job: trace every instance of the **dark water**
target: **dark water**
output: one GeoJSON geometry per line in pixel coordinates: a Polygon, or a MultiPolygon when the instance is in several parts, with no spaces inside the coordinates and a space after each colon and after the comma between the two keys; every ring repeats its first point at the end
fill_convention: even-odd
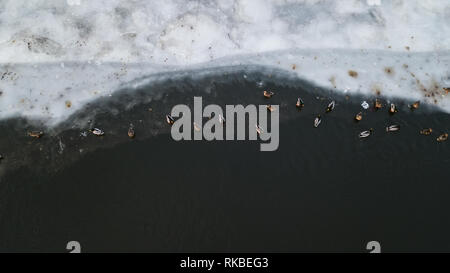
{"type": "MultiPolygon", "coordinates": [[[[449,130],[450,115],[433,112],[425,106],[414,112],[408,110],[405,103],[399,102],[400,112],[390,117],[386,109],[365,111],[363,122],[355,123],[352,117],[361,110],[358,97],[348,99],[325,92],[318,92],[299,87],[268,83],[265,87],[278,92],[269,102],[280,105],[280,146],[276,152],[259,152],[259,141],[188,141],[176,142],[172,140],[164,123],[164,115],[177,103],[192,103],[193,95],[203,95],[204,104],[267,104],[254,82],[231,78],[225,81],[206,80],[212,88],[208,94],[196,91],[196,87],[183,85],[184,92],[175,90],[172,95],[153,102],[154,113],[136,127],[137,137],[133,142],[116,133],[102,140],[92,137],[82,140],[75,138],[68,141],[66,154],[83,145],[90,147],[97,142],[111,142],[67,162],[51,175],[27,163],[6,173],[0,182],[0,251],[27,252],[64,252],[68,241],[80,241],[83,251],[180,252],[367,252],[366,245],[368,241],[380,241],[383,252],[450,252],[450,220],[447,216],[450,205],[450,182],[448,172],[450,164],[449,143],[436,143],[437,134],[449,130]],[[314,117],[323,110],[332,96],[339,103],[332,113],[324,114],[322,124],[316,129],[311,125],[314,117]],[[357,133],[370,128],[375,128],[374,135],[365,140],[358,140],[357,133]],[[300,113],[294,106],[297,96],[305,97],[306,107],[300,113]],[[401,132],[386,133],[384,127],[391,124],[400,124],[401,132]],[[421,136],[418,131],[430,127],[436,131],[432,136],[421,136]],[[159,119],[162,123],[151,127],[159,119]],[[157,132],[150,137],[148,131],[157,132]]],[[[126,127],[129,122],[143,117],[132,116],[145,106],[130,109],[114,116],[105,114],[95,121],[107,130],[116,126],[126,127]]],[[[64,160],[51,152],[49,161],[64,160]]]]}

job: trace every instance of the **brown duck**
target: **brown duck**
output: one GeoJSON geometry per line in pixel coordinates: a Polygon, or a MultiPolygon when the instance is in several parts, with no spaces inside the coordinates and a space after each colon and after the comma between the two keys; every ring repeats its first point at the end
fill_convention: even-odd
{"type": "Polygon", "coordinates": [[[31,131],[27,133],[29,134],[28,135],[35,138],[41,138],[39,137],[43,136],[44,133],[41,131],[31,131]]]}
{"type": "Polygon", "coordinates": [[[129,138],[133,139],[135,136],[135,131],[133,127],[134,126],[130,126],[128,130],[128,133],[127,133],[129,137],[129,138]]]}
{"type": "Polygon", "coordinates": [[[382,108],[382,103],[378,100],[380,99],[376,99],[374,104],[374,108],[377,110],[382,108]]]}
{"type": "Polygon", "coordinates": [[[432,128],[427,128],[422,130],[421,129],[420,134],[425,135],[430,135],[432,132],[433,131],[432,128]]]}
{"type": "Polygon", "coordinates": [[[448,139],[448,135],[449,134],[445,133],[441,135],[437,138],[438,143],[439,142],[443,142],[447,140],[448,139]]]}
{"type": "Polygon", "coordinates": [[[275,94],[273,92],[269,91],[263,91],[263,94],[265,98],[270,98],[275,94]]]}
{"type": "Polygon", "coordinates": [[[420,105],[420,101],[418,101],[414,102],[414,103],[410,105],[410,109],[413,110],[418,109],[420,105]]]}

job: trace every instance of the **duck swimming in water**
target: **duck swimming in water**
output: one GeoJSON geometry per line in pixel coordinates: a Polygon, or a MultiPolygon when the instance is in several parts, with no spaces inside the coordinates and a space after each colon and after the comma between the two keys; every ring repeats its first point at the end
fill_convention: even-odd
{"type": "Polygon", "coordinates": [[[399,111],[397,109],[395,105],[396,104],[391,103],[390,105],[389,112],[391,114],[393,114],[399,111]]]}
{"type": "Polygon", "coordinates": [[[319,115],[315,118],[314,123],[314,127],[316,128],[320,125],[321,121],[321,116],[319,115]]]}
{"type": "Polygon", "coordinates": [[[372,127],[371,129],[364,131],[359,134],[359,138],[366,138],[370,136],[372,134],[373,130],[372,127]]]}
{"type": "Polygon", "coordinates": [[[135,133],[133,125],[131,124],[128,130],[128,133],[127,133],[129,137],[130,139],[131,137],[131,139],[135,137],[135,133]]]}
{"type": "Polygon", "coordinates": [[[449,134],[445,133],[441,135],[437,138],[438,143],[439,142],[443,142],[447,140],[448,139],[448,135],[449,134]]]}
{"type": "Polygon", "coordinates": [[[270,98],[275,94],[273,92],[269,91],[263,91],[263,93],[264,97],[269,98],[270,98]]]}
{"type": "Polygon", "coordinates": [[[391,132],[398,131],[400,130],[400,126],[398,125],[391,125],[387,127],[386,128],[386,132],[391,132]]]}
{"type": "Polygon", "coordinates": [[[382,103],[378,100],[380,99],[376,99],[374,105],[375,110],[377,110],[382,108],[382,103]]]}
{"type": "Polygon", "coordinates": [[[268,111],[272,112],[276,110],[276,108],[272,106],[270,104],[268,105],[267,106],[268,111]]]}
{"type": "Polygon", "coordinates": [[[220,114],[219,115],[219,122],[220,124],[224,124],[226,121],[224,117],[220,114]]]}
{"type": "Polygon", "coordinates": [[[414,103],[410,105],[410,109],[413,110],[418,109],[420,105],[420,101],[418,101],[414,102],[414,103]]]}
{"type": "Polygon", "coordinates": [[[302,99],[300,98],[298,98],[296,103],[296,107],[299,108],[303,108],[304,107],[304,103],[302,99]]]}
{"type": "Polygon", "coordinates": [[[432,128],[427,128],[422,130],[421,129],[420,134],[426,135],[430,135],[432,132],[433,131],[432,128]]]}
{"type": "Polygon", "coordinates": [[[39,138],[43,136],[41,135],[45,134],[41,131],[31,131],[27,133],[29,134],[28,135],[35,138],[39,138]]]}
{"type": "Polygon", "coordinates": [[[173,117],[169,114],[166,115],[166,120],[169,125],[173,125],[175,121],[173,117]]]}
{"type": "Polygon", "coordinates": [[[334,110],[335,106],[335,102],[334,100],[330,102],[327,107],[326,112],[330,112],[334,110]]]}
{"type": "Polygon", "coordinates": [[[195,131],[199,132],[201,130],[200,126],[197,126],[199,125],[195,122],[193,122],[193,126],[195,131]]]}
{"type": "Polygon", "coordinates": [[[256,124],[256,126],[255,124],[256,130],[258,134],[262,134],[264,131],[262,127],[256,124]]]}
{"type": "Polygon", "coordinates": [[[369,104],[365,101],[364,100],[361,104],[361,107],[365,108],[363,109],[368,109],[369,108],[369,104]]]}
{"type": "Polygon", "coordinates": [[[90,129],[90,132],[97,136],[103,136],[105,134],[103,130],[102,132],[102,130],[97,128],[92,128],[94,129],[90,129]]]}
{"type": "Polygon", "coordinates": [[[355,116],[355,120],[357,121],[361,121],[362,119],[362,112],[360,112],[355,116]]]}

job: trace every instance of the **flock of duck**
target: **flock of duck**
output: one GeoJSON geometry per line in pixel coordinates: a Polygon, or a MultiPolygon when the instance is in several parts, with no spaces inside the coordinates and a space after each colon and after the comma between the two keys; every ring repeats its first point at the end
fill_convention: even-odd
{"type": "MultiPolygon", "coordinates": [[[[386,132],[394,132],[400,130],[400,126],[396,124],[386,126],[386,132]]],[[[359,138],[368,138],[374,131],[371,127],[371,129],[364,131],[360,132],[359,138]]],[[[93,128],[89,130],[93,135],[100,136],[104,136],[105,132],[98,128],[93,128]]],[[[45,134],[41,131],[31,131],[27,133],[30,137],[39,138],[45,134]]],[[[135,133],[134,127],[131,123],[127,133],[129,138],[135,138],[135,133]]],[[[335,101],[333,99],[328,105],[326,109],[326,113],[333,111],[336,105],[335,101]]],[[[304,101],[300,98],[297,98],[296,105],[297,109],[302,109],[305,105],[304,101]]],[[[318,115],[314,120],[313,124],[316,129],[321,123],[322,119],[321,115],[318,115]]],[[[376,99],[373,106],[375,110],[380,110],[383,106],[379,99],[376,99]]],[[[389,114],[395,114],[398,110],[395,104],[391,103],[389,107],[389,114]]],[[[170,114],[166,114],[166,121],[170,126],[176,121],[170,114]]],[[[444,133],[437,137],[437,141],[440,142],[446,141],[448,138],[448,134],[444,133]]],[[[424,135],[430,135],[433,131],[431,128],[421,129],[420,133],[424,135]]],[[[273,92],[269,91],[263,91],[263,96],[269,100],[274,94],[273,92]]],[[[420,107],[420,101],[417,101],[409,106],[412,111],[420,107]]],[[[361,121],[363,117],[362,112],[358,112],[354,118],[357,122],[361,121]]],[[[267,108],[270,112],[276,111],[275,107],[269,104],[268,103],[267,108]]],[[[258,125],[256,125],[256,129],[259,134],[264,130],[258,125]]],[[[224,123],[226,119],[222,116],[219,116],[220,123],[224,123]]],[[[362,105],[366,110],[369,106],[365,101],[362,105]]],[[[1,155],[0,158],[1,161],[1,155]]]]}
{"type": "MultiPolygon", "coordinates": [[[[360,138],[366,138],[370,136],[374,130],[371,128],[367,130],[360,132],[359,137],[360,138]]],[[[386,127],[386,131],[389,132],[399,131],[400,130],[400,126],[396,124],[394,124],[386,127]]],[[[327,113],[333,111],[336,105],[335,101],[331,101],[328,105],[326,111],[327,113]]],[[[316,128],[320,125],[322,118],[321,120],[321,115],[319,115],[315,118],[314,123],[314,127],[316,128]]],[[[389,111],[392,115],[393,114],[399,111],[397,109],[395,105],[396,104],[391,104],[390,107],[389,111]]],[[[374,103],[374,108],[377,110],[381,108],[382,108],[382,106],[381,102],[377,99],[374,103]]],[[[355,116],[355,121],[357,122],[361,121],[363,116],[361,111],[355,116]]],[[[299,97],[295,106],[300,107],[300,108],[304,106],[304,104],[300,98],[299,97]]],[[[420,102],[415,102],[412,107],[415,109],[418,108],[420,102]]],[[[366,105],[368,106],[369,105],[365,102],[366,105]]]]}
{"type": "MultiPolygon", "coordinates": [[[[362,139],[367,138],[374,132],[373,128],[368,129],[359,133],[358,137],[362,139]]],[[[45,134],[41,131],[29,131],[28,136],[35,138],[40,138],[45,134]]],[[[386,126],[386,132],[394,132],[400,130],[400,126],[396,124],[386,126]]],[[[93,128],[89,130],[93,135],[100,136],[104,136],[105,132],[98,128],[93,128]]],[[[314,120],[313,125],[316,129],[323,122],[320,113],[314,120]]],[[[129,138],[135,138],[135,133],[134,126],[130,124],[127,134],[129,138]]],[[[426,128],[419,131],[421,135],[430,135],[434,132],[432,128],[426,128]]],[[[439,142],[445,142],[448,138],[448,133],[440,134],[436,139],[439,142]]],[[[376,99],[374,102],[373,106],[375,110],[380,110],[383,106],[380,100],[376,99]]],[[[297,98],[296,107],[300,110],[306,105],[301,98],[297,98]]],[[[326,111],[327,113],[333,111],[336,105],[334,100],[328,104],[326,111]]],[[[398,112],[398,110],[395,104],[391,103],[389,107],[389,113],[394,114],[398,112]]],[[[170,125],[174,124],[175,120],[170,114],[166,114],[166,122],[170,125]]],[[[269,100],[274,94],[272,91],[263,91],[263,96],[269,100]]],[[[417,101],[409,106],[412,111],[420,107],[420,101],[417,101]]],[[[361,111],[354,116],[356,122],[362,121],[363,116],[361,111]]],[[[263,128],[257,124],[255,125],[258,135],[264,132],[263,128]]],[[[268,103],[267,108],[270,112],[276,111],[275,107],[269,104],[268,103]]],[[[225,121],[225,118],[219,114],[219,120],[222,125],[225,121]]],[[[363,108],[368,109],[369,107],[368,102],[363,102],[363,108]]],[[[198,126],[194,123],[194,129],[197,130],[198,126]]],[[[0,163],[2,160],[4,156],[0,155],[0,163]]],[[[82,133],[83,136],[86,136],[86,133],[82,133]]]]}
{"type": "MultiPolygon", "coordinates": [[[[373,128],[369,128],[371,129],[360,132],[358,136],[360,138],[366,138],[370,136],[373,132],[373,128]]],[[[400,125],[394,124],[386,127],[386,132],[394,132],[400,130],[400,125]]],[[[326,109],[326,113],[333,111],[336,105],[335,101],[333,99],[328,105],[326,109]]],[[[448,138],[448,133],[445,133],[438,136],[436,140],[439,142],[445,142],[448,138]]],[[[389,113],[392,115],[398,112],[398,110],[395,104],[391,103],[389,107],[389,113]]],[[[321,124],[322,118],[320,114],[314,120],[313,126],[316,128],[321,124]]],[[[380,100],[376,99],[374,103],[374,109],[377,110],[381,109],[383,106],[380,100]]],[[[302,109],[305,105],[304,101],[300,98],[297,98],[296,107],[302,109]]],[[[432,128],[425,128],[420,131],[420,134],[429,135],[433,132],[432,128]]],[[[412,111],[420,107],[420,101],[417,101],[410,105],[409,106],[412,111]]],[[[361,121],[363,117],[362,112],[358,112],[354,118],[356,122],[361,121]]],[[[264,91],[263,94],[265,98],[271,98],[275,93],[268,91],[264,91]]],[[[363,102],[363,106],[366,110],[369,106],[367,102],[363,102]]],[[[271,111],[272,106],[270,104],[266,107],[271,111]]]]}
{"type": "MultiPolygon", "coordinates": [[[[362,139],[369,137],[373,133],[374,129],[370,128],[369,130],[366,130],[359,133],[358,137],[362,139]]],[[[394,132],[400,130],[400,125],[394,124],[386,127],[386,132],[394,132]]],[[[326,113],[333,111],[336,105],[335,101],[333,99],[328,105],[326,109],[326,113]]],[[[391,103],[389,107],[389,113],[393,115],[398,112],[398,110],[395,104],[391,103]]],[[[296,105],[297,109],[302,109],[305,105],[304,101],[300,98],[297,98],[296,105]]],[[[321,124],[322,118],[319,114],[314,120],[313,126],[316,128],[321,124]]],[[[380,110],[383,106],[380,100],[376,99],[373,106],[375,110],[380,110]]],[[[443,142],[448,139],[448,135],[449,134],[445,133],[438,136],[437,139],[438,142],[443,142]]],[[[420,134],[426,135],[430,135],[434,131],[430,128],[425,128],[420,131],[420,134]]],[[[172,125],[176,120],[169,114],[166,115],[166,120],[169,125],[172,125]]],[[[263,96],[269,100],[274,94],[274,92],[268,91],[263,91],[263,96]]],[[[412,111],[420,107],[420,101],[417,101],[410,105],[409,106],[412,111]]],[[[362,112],[358,112],[354,118],[357,123],[362,120],[363,116],[362,112]]],[[[257,133],[260,134],[263,132],[263,128],[257,124],[255,125],[257,133]]],[[[272,112],[277,109],[269,103],[267,106],[268,111],[272,112]]],[[[362,103],[363,108],[368,109],[370,105],[366,102],[362,103]]],[[[219,115],[219,119],[221,124],[225,122],[223,116],[219,115]]],[[[195,122],[194,127],[195,129],[195,122]]]]}
{"type": "MultiPolygon", "coordinates": [[[[370,128],[369,130],[366,130],[359,133],[359,138],[367,138],[373,133],[374,129],[370,128]]],[[[400,130],[400,125],[394,124],[386,127],[386,132],[394,132],[400,130]]],[[[391,103],[389,107],[389,113],[393,115],[398,112],[398,110],[395,104],[391,103]]],[[[437,137],[437,141],[440,142],[446,141],[448,139],[448,135],[449,134],[445,133],[437,137]]],[[[376,99],[374,103],[374,109],[377,110],[381,109],[383,106],[380,100],[376,99]]],[[[331,101],[327,107],[326,112],[330,112],[334,110],[335,106],[335,101],[331,101]]],[[[409,106],[412,111],[419,108],[420,102],[421,101],[417,101],[410,105],[409,106]]],[[[321,121],[321,117],[319,114],[314,121],[314,127],[316,128],[320,125],[321,121]]],[[[432,132],[432,128],[427,128],[420,131],[421,134],[426,135],[430,135],[432,132]]],[[[356,122],[361,121],[363,117],[362,112],[358,112],[354,118],[356,122]]],[[[304,102],[298,97],[296,105],[298,108],[302,108],[304,106],[304,102]]],[[[367,103],[367,102],[362,102],[366,109],[370,106],[367,103]]]]}

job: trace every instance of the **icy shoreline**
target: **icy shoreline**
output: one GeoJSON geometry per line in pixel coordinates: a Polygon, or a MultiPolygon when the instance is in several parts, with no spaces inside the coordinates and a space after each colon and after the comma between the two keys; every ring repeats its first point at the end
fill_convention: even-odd
{"type": "Polygon", "coordinates": [[[50,126],[60,123],[87,104],[99,98],[113,95],[117,90],[128,89],[157,80],[189,74],[193,77],[215,73],[220,75],[221,69],[228,71],[233,67],[258,67],[269,74],[281,71],[320,88],[337,90],[345,94],[361,94],[419,100],[435,105],[442,110],[450,113],[450,104],[446,90],[450,85],[450,3],[446,0],[364,0],[235,0],[197,1],[163,0],[144,1],[98,0],[94,1],[78,0],[6,0],[0,2],[0,110],[0,118],[19,117],[42,120],[50,126]]]}
{"type": "Polygon", "coordinates": [[[279,74],[288,79],[301,80],[319,88],[332,90],[347,95],[379,96],[409,100],[420,100],[425,103],[431,104],[446,112],[450,112],[450,95],[446,88],[450,87],[450,51],[444,51],[428,53],[400,53],[375,50],[371,51],[325,50],[316,51],[306,50],[291,50],[260,54],[244,55],[224,58],[187,67],[183,66],[163,66],[145,62],[137,63],[53,63],[31,64],[0,64],[1,78],[0,119],[18,117],[43,120],[46,125],[53,126],[63,121],[92,101],[112,96],[119,90],[132,90],[152,83],[182,76],[188,76],[194,79],[210,75],[219,75],[237,70],[261,71],[268,76],[279,74]]]}

